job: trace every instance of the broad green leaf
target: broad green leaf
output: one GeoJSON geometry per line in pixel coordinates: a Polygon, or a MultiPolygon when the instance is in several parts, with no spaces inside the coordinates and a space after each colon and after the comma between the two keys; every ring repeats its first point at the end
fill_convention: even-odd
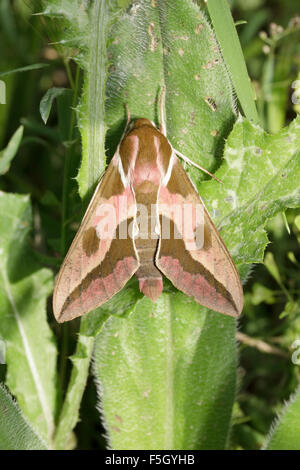
{"type": "Polygon", "coordinates": [[[257,126],[240,116],[225,144],[224,163],[216,175],[225,183],[221,185],[214,181],[204,182],[198,188],[208,208],[213,215],[222,236],[237,263],[258,263],[263,261],[263,254],[268,241],[264,226],[267,220],[289,207],[298,207],[300,203],[300,188],[299,184],[300,172],[300,119],[296,118],[290,125],[275,135],[270,135],[257,126]]]}
{"type": "Polygon", "coordinates": [[[41,100],[40,105],[40,113],[43,120],[45,124],[47,123],[50,113],[54,99],[61,95],[65,93],[67,89],[63,88],[58,88],[54,87],[47,90],[47,91],[41,100]]]}
{"type": "Polygon", "coordinates": [[[12,398],[4,386],[0,382],[0,450],[47,450],[47,445],[33,429],[22,413],[17,403],[12,398]]]}
{"type": "Polygon", "coordinates": [[[0,334],[6,345],[6,353],[7,371],[6,382],[11,392],[16,398],[24,414],[46,442],[50,443],[54,427],[54,418],[56,394],[56,348],[53,335],[46,321],[46,300],[52,289],[52,274],[50,270],[41,268],[37,263],[28,246],[28,233],[31,227],[31,210],[28,196],[0,193],[0,334]]]}
{"type": "Polygon", "coordinates": [[[235,323],[233,319],[206,310],[180,293],[176,294],[163,294],[155,305],[145,298],[138,302],[134,311],[128,318],[120,317],[110,317],[97,338],[95,354],[94,370],[99,383],[99,390],[104,423],[108,432],[109,444],[114,449],[217,449],[225,447],[234,395],[236,362],[234,337],[235,323]]]}
{"type": "MultiPolygon", "coordinates": [[[[128,105],[132,118],[145,117],[160,124],[159,109],[159,102],[162,86],[166,85],[166,113],[168,137],[175,148],[191,159],[209,169],[215,169],[220,157],[224,139],[227,135],[235,118],[233,93],[230,80],[221,56],[212,30],[202,11],[191,0],[181,1],[154,1],[146,0],[132,5],[128,12],[122,16],[112,32],[112,43],[109,48],[110,70],[107,86],[107,121],[109,125],[108,142],[114,141],[110,151],[114,151],[119,138],[124,130],[125,120],[124,102],[128,105]]],[[[203,174],[193,168],[189,168],[190,173],[198,180],[203,179],[203,174]]]]}
{"type": "MultiPolygon", "coordinates": [[[[166,85],[166,101],[168,136],[179,151],[186,152],[189,157],[211,169],[216,166],[223,140],[229,130],[234,118],[234,102],[231,84],[219,51],[218,46],[208,22],[199,9],[191,0],[180,2],[160,1],[143,0],[132,4],[130,9],[120,17],[119,21],[111,26],[112,19],[106,18],[109,11],[109,1],[105,6],[102,1],[95,2],[94,11],[91,15],[89,53],[83,64],[87,70],[82,103],[79,109],[79,120],[82,137],[83,158],[78,177],[79,191],[83,198],[95,184],[105,169],[105,154],[104,139],[108,125],[109,154],[112,154],[123,131],[126,120],[124,104],[128,104],[132,117],[146,117],[158,122],[158,101],[162,87],[166,85]],[[106,89],[107,103],[106,110],[103,108],[107,76],[106,71],[107,57],[110,65],[106,89]],[[110,46],[106,52],[107,37],[109,28],[111,32],[110,46]],[[101,29],[98,25],[101,18],[101,29]],[[99,58],[96,63],[94,56],[99,58]],[[201,133],[197,130],[201,127],[201,133]]],[[[200,180],[203,175],[192,171],[200,180]]]]}
{"type": "Polygon", "coordinates": [[[299,450],[300,444],[300,391],[299,389],[290,400],[278,417],[275,423],[274,423],[266,444],[266,450],[299,450]]]}
{"type": "Polygon", "coordinates": [[[11,138],[6,148],[0,152],[0,175],[6,174],[9,169],[11,164],[11,163],[17,152],[19,148],[23,135],[23,130],[24,130],[23,126],[20,126],[15,132],[11,138]]]}
{"type": "Polygon", "coordinates": [[[127,288],[125,292],[116,295],[102,307],[82,318],[80,331],[77,342],[75,354],[70,358],[73,366],[66,396],[60,416],[54,439],[55,449],[65,449],[70,438],[70,434],[78,421],[79,411],[81,401],[87,378],[96,336],[101,330],[106,320],[112,313],[119,314],[130,313],[134,308],[140,296],[134,288],[127,288]]]}

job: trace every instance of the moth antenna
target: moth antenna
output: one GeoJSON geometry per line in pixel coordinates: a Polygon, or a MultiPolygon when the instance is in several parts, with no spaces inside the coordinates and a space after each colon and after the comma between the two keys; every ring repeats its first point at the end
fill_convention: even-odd
{"type": "Polygon", "coordinates": [[[130,112],[129,108],[126,102],[124,105],[125,107],[127,118],[126,126],[125,131],[128,127],[131,119],[130,112]]]}
{"type": "Polygon", "coordinates": [[[180,152],[174,149],[174,151],[182,160],[191,165],[199,169],[209,175],[214,179],[219,182],[219,183],[224,184],[223,181],[218,178],[207,170],[191,160],[180,152]]]}
{"type": "Polygon", "coordinates": [[[127,118],[126,125],[121,138],[120,142],[122,141],[126,134],[128,130],[131,118],[130,113],[129,107],[128,107],[127,103],[124,103],[124,105],[126,112],[127,118]]]}
{"type": "Polygon", "coordinates": [[[165,137],[166,135],[166,128],[165,109],[165,103],[166,87],[167,86],[163,85],[161,90],[160,101],[160,131],[165,137]]]}

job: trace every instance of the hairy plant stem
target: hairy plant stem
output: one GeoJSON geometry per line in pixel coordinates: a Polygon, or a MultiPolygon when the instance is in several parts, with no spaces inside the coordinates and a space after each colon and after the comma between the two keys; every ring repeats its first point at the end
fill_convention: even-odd
{"type": "MultiPolygon", "coordinates": [[[[70,171],[73,147],[71,144],[66,150],[64,168],[62,198],[62,213],[61,236],[61,253],[64,258],[67,250],[66,241],[67,230],[68,210],[69,189],[70,171]]],[[[63,395],[63,391],[65,387],[65,383],[66,369],[68,357],[69,329],[69,323],[62,324],[62,335],[59,374],[59,381],[61,389],[61,396],[63,395]]],[[[79,66],[77,66],[76,71],[75,81],[70,79],[73,90],[72,112],[71,114],[68,138],[69,142],[72,141],[76,115],[75,107],[77,103],[80,72],[79,66]]],[[[66,63],[68,74],[71,78],[70,68],[68,63],[66,63]]]]}

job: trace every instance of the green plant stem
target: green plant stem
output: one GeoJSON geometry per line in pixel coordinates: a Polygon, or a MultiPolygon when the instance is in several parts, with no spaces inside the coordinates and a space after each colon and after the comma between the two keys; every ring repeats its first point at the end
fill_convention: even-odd
{"type": "MultiPolygon", "coordinates": [[[[86,383],[95,340],[95,337],[91,336],[86,336],[79,334],[75,355],[70,358],[73,364],[71,376],[65,400],[62,408],[54,438],[54,448],[58,450],[62,450],[66,449],[71,433],[77,422],[79,409],[86,383]]],[[[85,318],[81,320],[84,324],[85,318]]]]}
{"type": "MultiPolygon", "coordinates": [[[[67,226],[68,210],[69,186],[71,160],[73,147],[72,145],[67,149],[65,157],[63,181],[62,202],[62,214],[61,237],[61,253],[64,258],[67,249],[66,243],[67,226]]],[[[62,393],[64,389],[66,370],[68,355],[69,331],[69,325],[65,323],[62,327],[62,338],[59,373],[59,380],[62,393]]],[[[76,114],[75,107],[77,102],[80,71],[80,69],[77,65],[72,108],[68,140],[71,141],[73,136],[76,114]]]]}
{"type": "Polygon", "coordinates": [[[71,87],[74,92],[76,92],[76,85],[75,83],[71,72],[69,60],[65,60],[65,66],[67,74],[71,87]]]}
{"type": "Polygon", "coordinates": [[[105,103],[106,95],[107,67],[108,63],[107,58],[107,41],[111,18],[111,3],[103,0],[94,1],[91,12],[91,16],[89,40],[89,59],[88,72],[85,76],[84,90],[82,102],[82,110],[83,118],[79,121],[79,126],[82,138],[82,163],[77,178],[79,189],[79,193],[82,199],[92,196],[92,191],[106,167],[105,148],[105,139],[107,127],[105,120],[105,103]]]}
{"type": "MultiPolygon", "coordinates": [[[[62,213],[61,236],[61,253],[63,257],[66,253],[66,240],[67,226],[66,222],[68,214],[68,204],[69,188],[70,170],[72,154],[73,147],[70,145],[67,150],[66,153],[64,165],[63,185],[62,198],[62,213]]],[[[75,107],[77,102],[78,96],[78,89],[79,83],[80,69],[77,65],[76,73],[75,84],[72,107],[73,105],[73,109],[71,115],[69,133],[68,140],[72,141],[74,127],[76,115],[75,107]]]]}

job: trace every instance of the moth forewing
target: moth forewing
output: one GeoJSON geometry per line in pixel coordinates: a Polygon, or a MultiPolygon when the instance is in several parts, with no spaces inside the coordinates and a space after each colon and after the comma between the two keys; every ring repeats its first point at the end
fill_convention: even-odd
{"type": "Polygon", "coordinates": [[[129,224],[135,213],[135,200],[129,185],[124,186],[118,168],[118,157],[116,153],[107,170],[95,191],[79,229],[67,254],[56,280],[53,298],[53,307],[55,318],[60,322],[66,321],[82,315],[96,308],[105,302],[122,288],[138,268],[139,264],[136,252],[132,238],[122,235],[123,228],[122,224],[129,224]],[[99,220],[102,204],[109,204],[112,208],[113,217],[111,221],[116,227],[110,227],[110,237],[99,238],[100,233],[99,220]],[[119,206],[124,207],[120,217],[119,206]]]}

